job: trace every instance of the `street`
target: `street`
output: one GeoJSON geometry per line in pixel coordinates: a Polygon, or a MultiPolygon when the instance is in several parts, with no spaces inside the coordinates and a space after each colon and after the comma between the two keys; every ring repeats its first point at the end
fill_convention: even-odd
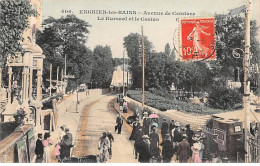
{"type": "Polygon", "coordinates": [[[112,146],[112,159],[108,160],[108,163],[135,163],[138,161],[134,159],[133,150],[133,142],[129,141],[129,133],[127,130],[125,125],[127,125],[124,121],[121,134],[114,133],[114,129],[116,122],[116,116],[115,112],[112,112],[108,107],[109,102],[116,96],[105,96],[90,106],[85,108],[82,114],[80,125],[80,129],[78,131],[77,136],[77,142],[75,142],[75,146],[74,151],[72,156],[78,157],[82,157],[88,155],[98,155],[98,139],[102,136],[102,132],[110,131],[114,137],[115,141],[112,146]]]}

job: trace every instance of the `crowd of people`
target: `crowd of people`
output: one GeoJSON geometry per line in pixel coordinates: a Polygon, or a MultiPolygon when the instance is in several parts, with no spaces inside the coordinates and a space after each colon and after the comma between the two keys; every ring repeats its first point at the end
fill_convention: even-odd
{"type": "MultiPolygon", "coordinates": [[[[143,111],[141,120],[138,118],[141,116],[135,116],[137,117],[133,123],[133,127],[132,132],[129,139],[135,141],[134,145],[135,155],[134,157],[141,163],[154,162],[162,162],[166,163],[173,162],[188,163],[186,162],[197,163],[202,163],[203,159],[203,152],[205,148],[204,141],[206,137],[201,128],[195,131],[191,130],[190,124],[186,125],[185,127],[181,127],[180,123],[172,120],[169,125],[164,117],[160,128],[159,130],[158,121],[153,121],[153,118],[148,119],[148,112],[143,111]],[[159,133],[161,133],[162,140],[159,139],[159,133]]],[[[216,155],[218,154],[218,145],[215,141],[215,146],[212,147],[216,155]]],[[[216,140],[216,135],[213,135],[213,139],[216,140]]]]}
{"type": "MultiPolygon", "coordinates": [[[[71,148],[73,147],[72,140],[73,140],[72,135],[69,131],[69,129],[64,125],[60,127],[61,131],[60,137],[56,139],[54,154],[55,155],[58,162],[62,162],[67,159],[71,157],[71,148]]],[[[54,141],[51,139],[49,138],[51,137],[50,133],[47,132],[44,134],[44,138],[42,140],[42,133],[40,133],[38,134],[38,138],[36,142],[35,155],[36,153],[36,163],[48,163],[50,162],[51,150],[50,146],[54,145],[54,141]]]]}

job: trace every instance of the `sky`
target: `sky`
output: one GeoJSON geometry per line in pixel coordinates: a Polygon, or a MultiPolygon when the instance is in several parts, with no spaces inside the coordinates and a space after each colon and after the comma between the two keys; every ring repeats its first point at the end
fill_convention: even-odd
{"type": "MultiPolygon", "coordinates": [[[[88,34],[88,38],[86,43],[87,47],[93,50],[96,45],[107,45],[111,47],[113,58],[122,58],[124,49],[123,44],[124,38],[131,33],[137,33],[141,34],[141,26],[143,26],[143,34],[148,37],[148,40],[152,42],[154,47],[152,48],[157,52],[164,52],[164,49],[167,42],[173,49],[173,45],[178,45],[177,37],[175,31],[178,27],[179,24],[177,20],[180,18],[213,17],[215,13],[220,14],[228,14],[229,10],[246,4],[246,0],[149,0],[94,0],[43,0],[43,20],[48,18],[50,16],[55,18],[59,18],[68,14],[73,14],[89,23],[92,27],[89,28],[90,33],[88,34]],[[137,14],[119,14],[120,11],[133,11],[137,14]],[[105,20],[106,17],[113,18],[123,18],[127,20],[105,20]],[[180,15],[178,12],[194,13],[194,15],[180,15]],[[143,19],[154,19],[157,21],[140,21],[143,19]],[[149,12],[156,12],[157,15],[147,15],[149,12]],[[86,13],[81,12],[82,10],[89,11],[93,11],[89,13],[86,13]],[[137,21],[132,21],[135,17],[140,19],[137,21]],[[106,13],[99,12],[105,10],[106,10],[106,13]],[[111,12],[117,13],[113,15],[111,12]],[[96,13],[93,12],[94,9],[96,13]],[[167,13],[171,15],[166,15],[167,13]]],[[[260,26],[260,14],[260,0],[253,0],[252,11],[252,18],[257,20],[257,25],[260,26]]]]}

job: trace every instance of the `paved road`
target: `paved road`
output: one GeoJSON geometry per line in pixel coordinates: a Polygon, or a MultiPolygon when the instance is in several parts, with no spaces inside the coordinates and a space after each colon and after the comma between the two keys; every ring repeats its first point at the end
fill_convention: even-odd
{"type": "Polygon", "coordinates": [[[129,133],[126,128],[126,123],[123,125],[121,134],[114,133],[115,120],[117,115],[108,108],[109,101],[116,97],[114,96],[105,96],[95,103],[85,108],[82,114],[80,128],[78,134],[77,142],[75,144],[74,152],[73,156],[81,157],[85,155],[98,155],[98,141],[100,137],[104,131],[111,131],[114,137],[115,141],[112,147],[113,157],[107,163],[134,163],[139,162],[134,158],[133,151],[133,142],[129,141],[129,133]]]}

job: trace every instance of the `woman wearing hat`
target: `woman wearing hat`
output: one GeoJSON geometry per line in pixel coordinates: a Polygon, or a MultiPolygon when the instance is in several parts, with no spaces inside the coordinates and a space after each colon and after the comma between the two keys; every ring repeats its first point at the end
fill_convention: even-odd
{"type": "Polygon", "coordinates": [[[44,163],[49,163],[50,161],[50,147],[53,143],[53,142],[50,138],[50,133],[45,133],[44,136],[44,140],[42,142],[44,147],[43,162],[44,163]]]}
{"type": "Polygon", "coordinates": [[[202,143],[203,140],[202,139],[198,134],[195,134],[195,138],[194,136],[193,139],[196,143],[195,142],[191,148],[192,152],[192,163],[202,163],[202,154],[204,147],[204,145],[202,143]]]}
{"type": "Polygon", "coordinates": [[[136,119],[133,124],[133,127],[132,132],[130,136],[129,140],[135,140],[137,136],[136,134],[140,126],[139,119],[140,118],[136,118],[136,119]]]}
{"type": "Polygon", "coordinates": [[[159,135],[154,131],[156,131],[156,127],[154,125],[152,128],[152,133],[149,135],[151,144],[150,147],[150,149],[152,157],[158,158],[160,154],[158,146],[159,144],[159,135]]]}

